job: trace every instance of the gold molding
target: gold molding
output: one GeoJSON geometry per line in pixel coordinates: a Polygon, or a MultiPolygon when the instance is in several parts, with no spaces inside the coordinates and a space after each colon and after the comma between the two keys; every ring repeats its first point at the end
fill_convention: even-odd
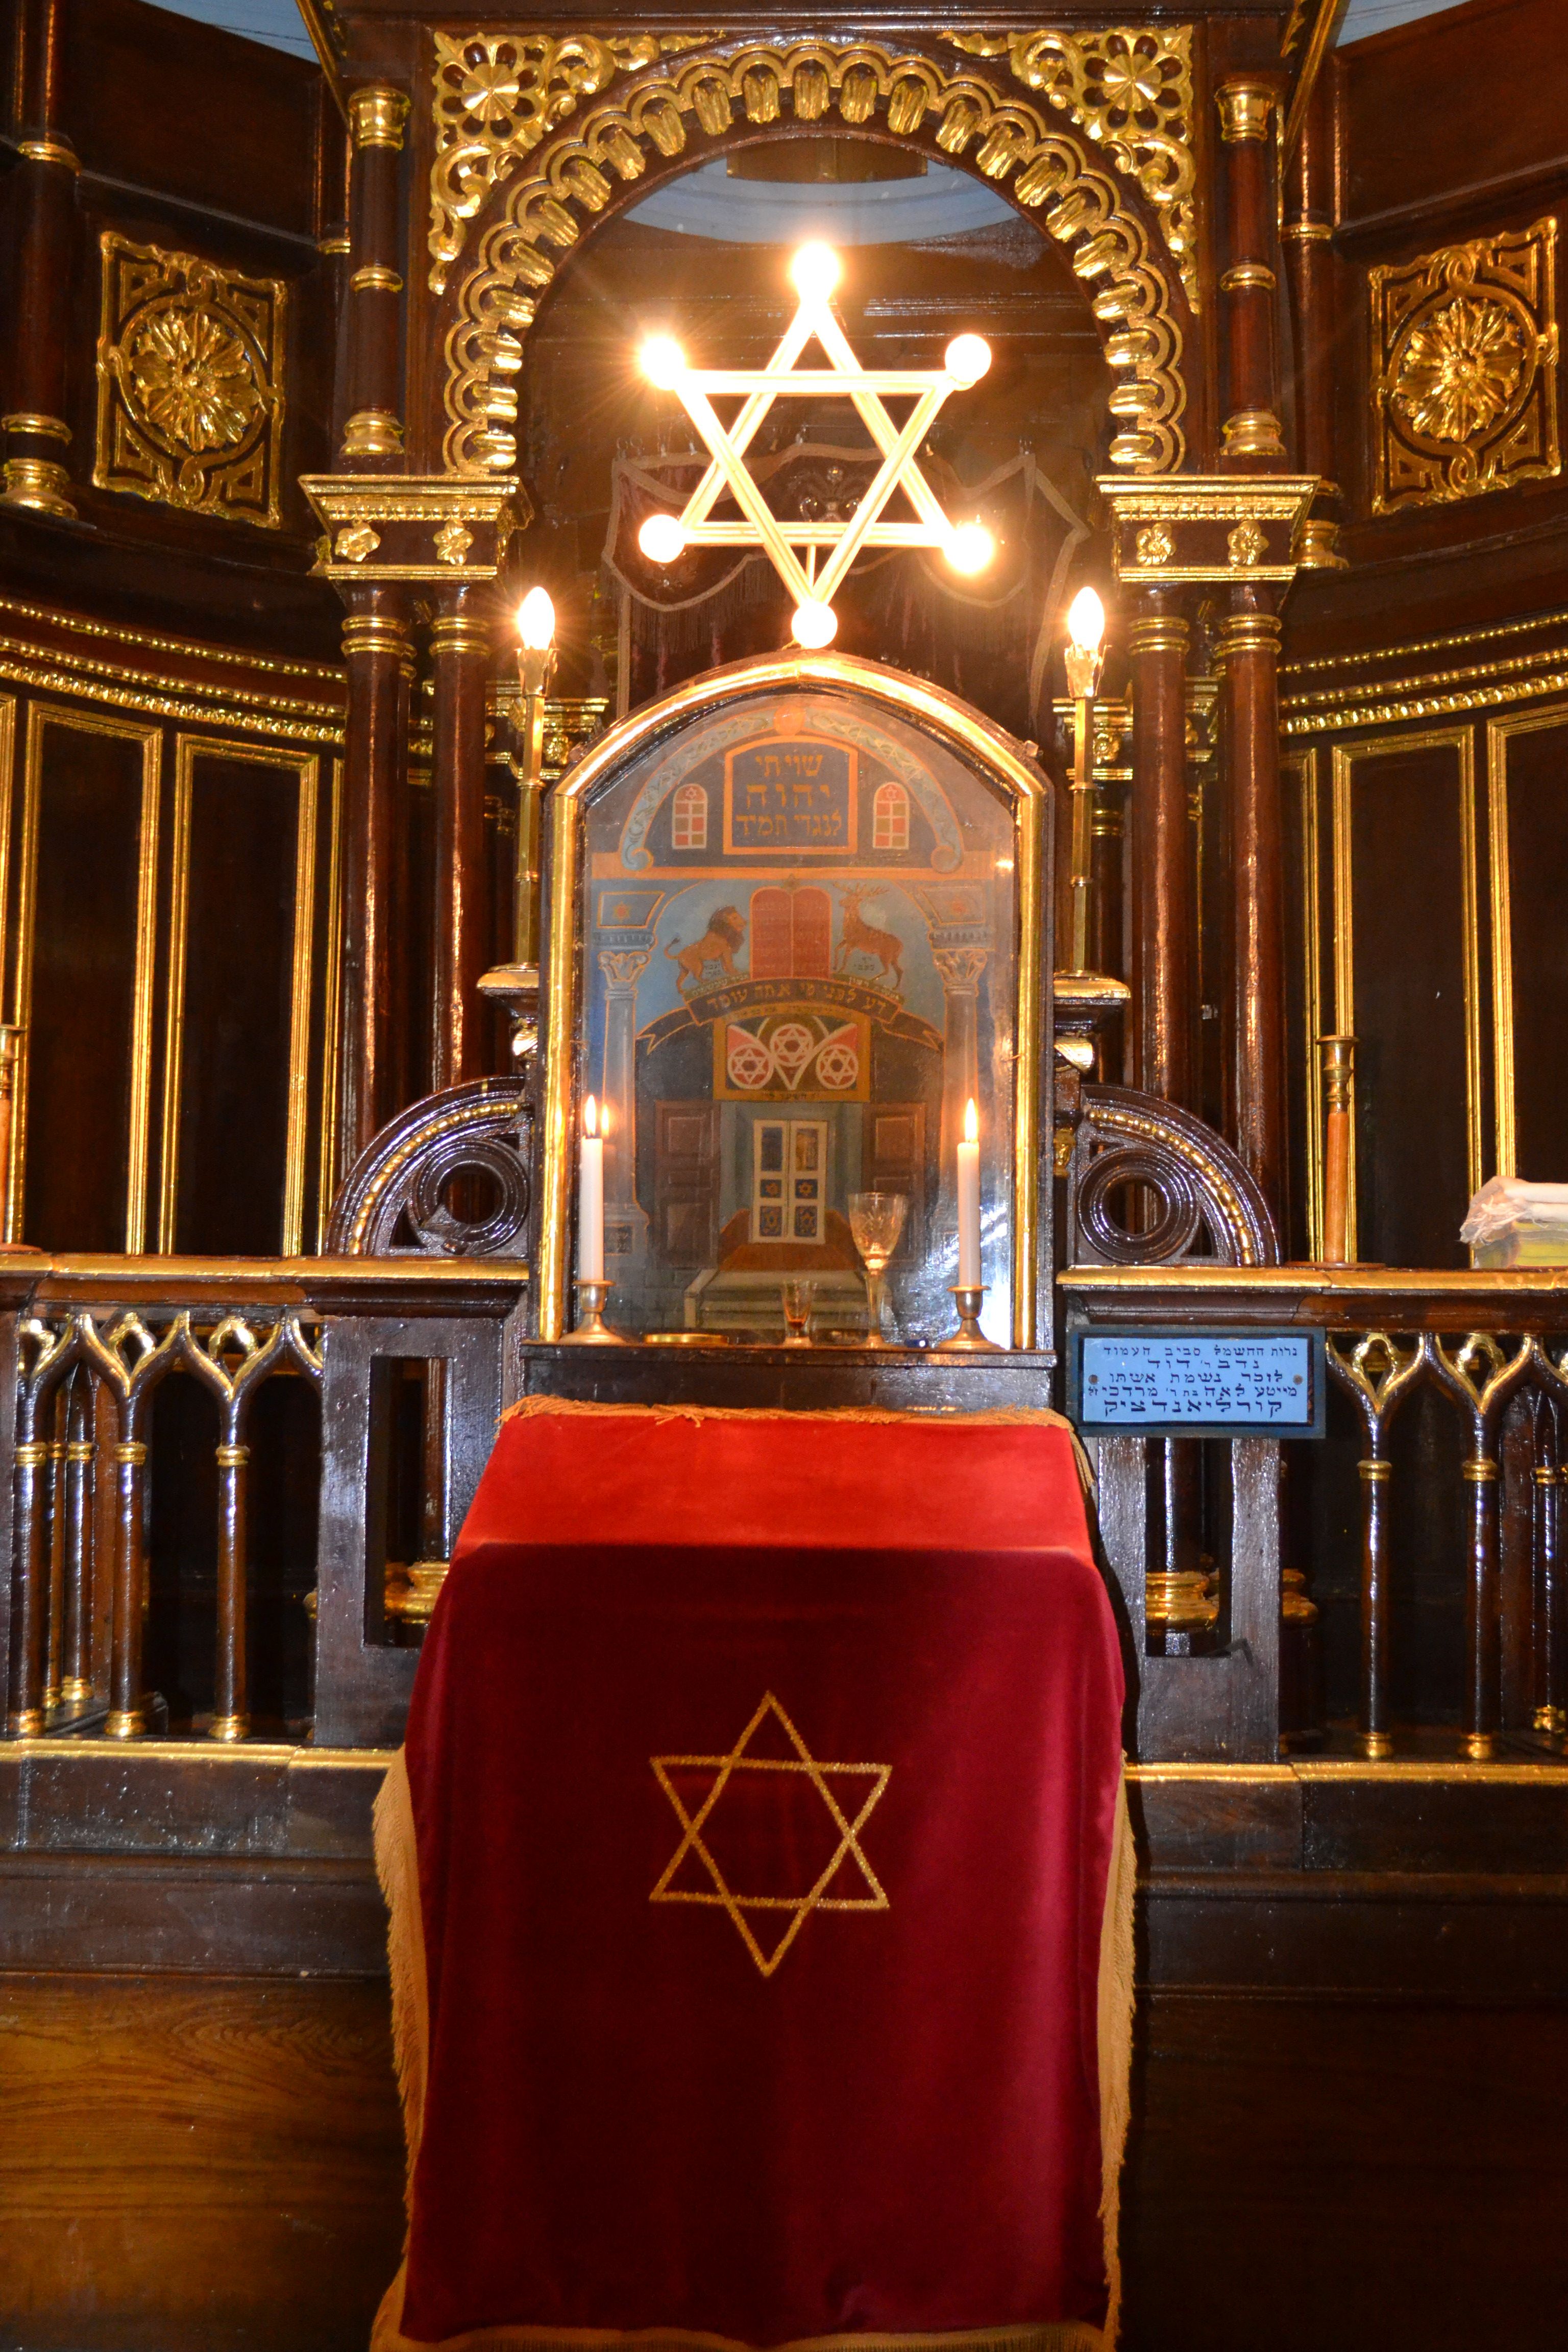
{"type": "Polygon", "coordinates": [[[1269,120],[1276,104],[1277,93],[1270,83],[1238,78],[1220,84],[1214,94],[1220,119],[1222,142],[1233,144],[1268,142],[1269,120]]]}
{"type": "Polygon", "coordinates": [[[405,127],[410,110],[410,100],[405,92],[390,85],[366,84],[351,90],[346,105],[353,146],[356,151],[377,146],[400,151],[404,144],[405,127]]]}
{"type": "Polygon", "coordinates": [[[136,244],[108,229],[99,238],[101,276],[93,485],[195,512],[275,530],[281,524],[281,467],[289,289],[284,279],[247,278],[195,255],[136,244]]]}
{"type": "Polygon", "coordinates": [[[1367,280],[1373,455],[1373,512],[1379,516],[1408,507],[1450,502],[1562,472],[1556,385],[1555,219],[1549,215],[1521,230],[1438,249],[1405,263],[1373,267],[1367,280]]]}
{"type": "Polygon", "coordinates": [[[16,153],[30,161],[61,165],[75,174],[81,171],[80,161],[73,146],[67,140],[51,137],[35,138],[17,142],[16,153]]]}
{"type": "Polygon", "coordinates": [[[354,270],[347,282],[350,293],[367,291],[382,291],[396,295],[404,290],[404,279],[397,271],[383,264],[367,264],[354,270]]]}
{"type": "Polygon", "coordinates": [[[0,594],[0,614],[47,624],[64,632],[102,639],[117,645],[139,645],[150,650],[267,674],[312,678],[342,686],[342,671],[333,666],[212,646],[200,640],[168,636],[117,622],[110,624],[51,607],[42,607],[0,594]]]}
{"type": "MultiPolygon", "coordinates": [[[[1469,1189],[1472,1195],[1483,1181],[1483,1115],[1477,812],[1473,730],[1463,727],[1446,730],[1425,730],[1351,746],[1333,746],[1331,755],[1335,1033],[1355,1035],[1354,992],[1352,793],[1357,762],[1437,749],[1458,753],[1459,799],[1467,1129],[1469,1189]]],[[[1347,1216],[1351,1258],[1358,1254],[1358,1211],[1354,1105],[1355,1078],[1351,1081],[1352,1125],[1347,1216]]]]}
{"type": "Polygon", "coordinates": [[[461,255],[468,227],[495,184],[503,180],[587,99],[599,94],[617,74],[637,73],[665,57],[685,53],[723,37],[718,30],[684,35],[667,34],[604,38],[584,34],[436,30],[433,106],[434,151],[430,181],[430,287],[437,294],[444,290],[449,268],[461,255]]]}
{"type": "Polygon", "coordinates": [[[158,1223],[158,1251],[165,1255],[175,1251],[179,1167],[178,1130],[183,1092],[184,1003],[187,973],[190,844],[195,762],[203,757],[292,772],[297,781],[294,927],[290,951],[290,1011],[280,1249],[287,1257],[300,1250],[309,1114],[310,1023],[320,756],[314,753],[290,757],[285,752],[182,732],[176,736],[158,1223]]]}
{"type": "MultiPolygon", "coordinates": [[[[1386,688],[1387,699],[1373,702],[1342,702],[1342,698],[1322,698],[1333,707],[1281,719],[1282,736],[1329,735],[1419,719],[1487,710],[1568,689],[1568,667],[1560,667],[1539,675],[1517,679],[1499,677],[1496,683],[1446,693],[1426,694],[1401,692],[1396,682],[1386,688]]],[[[1480,676],[1514,668],[1515,664],[1481,665],[1473,675],[1480,676]]],[[[1557,651],[1547,657],[1562,666],[1568,662],[1568,655],[1557,651]]],[[[1282,707],[1294,709],[1294,698],[1282,707]]]]}
{"type": "Polygon", "coordinates": [[[1047,30],[940,35],[944,44],[980,59],[1006,57],[1013,79],[1042,94],[1089,135],[1155,207],[1167,247],[1176,263],[1191,309],[1198,312],[1196,175],[1192,58],[1193,27],[1150,25],[1072,33],[1047,30]]]}
{"type": "Polygon", "coordinates": [[[558,1340],[565,1328],[570,1246],[569,1213],[575,1162],[574,1096],[581,984],[578,919],[586,797],[605,773],[712,704],[779,688],[834,688],[889,708],[959,750],[1013,793],[1018,930],[1012,1195],[1014,1242],[1012,1346],[1025,1351],[1036,1345],[1040,1200],[1040,1076],[1046,1052],[1043,868],[1053,789],[1012,738],[948,692],[910,674],[847,655],[793,651],[753,658],[692,679],[610,727],[548,791],[543,808],[551,843],[549,921],[542,959],[550,1018],[542,1052],[542,1183],[534,1268],[540,1339],[558,1340]]]}
{"type": "Polygon", "coordinates": [[[1068,250],[1076,275],[1099,286],[1090,305],[1106,335],[1106,357],[1118,376],[1109,404],[1122,426],[1110,442],[1110,463],[1141,473],[1169,473],[1182,465],[1186,445],[1178,422],[1185,407],[1183,329],[1173,310],[1173,288],[1139,218],[1126,208],[1116,181],[1091,164],[1086,147],[973,69],[955,75],[917,52],[892,53],[870,44],[804,41],[783,47],[737,45],[733,54],[715,48],[639,83],[537,148],[527,175],[509,183],[503,209],[481,237],[474,264],[461,282],[445,347],[445,467],[463,478],[507,471],[516,463],[516,374],[540,297],[557,271],[553,257],[579,241],[583,219],[605,210],[616,179],[630,184],[644,175],[651,153],[668,160],[687,151],[689,118],[718,152],[741,111],[742,128],[781,121],[786,99],[796,121],[825,121],[833,108],[854,127],[874,121],[894,139],[919,139],[950,160],[973,155],[968,165],[1040,216],[1046,233],[1068,250]]]}
{"type": "Polygon", "coordinates": [[[338,758],[332,763],[326,910],[326,960],[323,979],[322,1067],[316,1231],[317,1252],[323,1250],[335,1190],[337,1139],[339,1002],[342,947],[342,886],[344,761],[338,758]]]}
{"type": "Polygon", "coordinates": [[[5,457],[0,475],[0,503],[73,520],[78,512],[68,495],[72,486],[67,468],[57,461],[26,457],[5,457]]]}
{"type": "Polygon", "coordinates": [[[1323,1034],[1321,929],[1320,861],[1319,762],[1315,747],[1281,758],[1281,773],[1296,775],[1300,797],[1303,894],[1304,1012],[1307,1107],[1307,1212],[1310,1255],[1315,1260],[1322,1259],[1323,1115],[1321,1065],[1315,1040],[1323,1034]]]}
{"type": "Polygon", "coordinates": [[[88,715],[34,702],[28,711],[17,899],[17,936],[12,1019],[22,1033],[15,1086],[10,1184],[6,1208],[6,1228],[14,1233],[20,1223],[25,1186],[37,851],[40,822],[44,733],[50,725],[139,743],[142,751],[132,1028],[125,1250],[139,1255],[144,1243],[151,1099],[151,1066],[156,938],[156,895],[163,730],[107,717],[88,715]]]}
{"type": "Polygon", "coordinates": [[[1511,856],[1508,811],[1508,745],[1515,736],[1568,728],[1568,701],[1543,710],[1514,718],[1489,718],[1486,730],[1492,968],[1496,1174],[1511,1176],[1517,1172],[1517,1118],[1511,918],[1511,856]]]}
{"type": "Polygon", "coordinates": [[[488,583],[498,577],[512,533],[531,520],[531,505],[519,480],[474,478],[457,476],[300,476],[300,487],[326,533],[325,550],[315,567],[316,575],[339,583],[353,580],[488,583]]]}
{"type": "Polygon", "coordinates": [[[350,459],[402,455],[405,444],[403,425],[394,412],[381,409],[365,409],[353,412],[345,422],[340,456],[350,459]]]}
{"type": "Polygon", "coordinates": [[[232,729],[240,733],[331,746],[343,741],[344,721],[342,707],[295,705],[301,713],[321,710],[323,717],[287,715],[290,707],[280,698],[233,698],[227,704],[216,698],[225,690],[189,680],[163,681],[117,665],[79,658],[70,668],[57,666],[68,657],[0,635],[0,677],[35,692],[58,695],[182,722],[232,729]]]}
{"type": "Polygon", "coordinates": [[[1161,586],[1187,581],[1288,584],[1296,575],[1298,535],[1319,488],[1317,477],[1286,475],[1253,476],[1191,474],[1147,480],[1099,476],[1095,484],[1111,512],[1116,576],[1123,584],[1161,586]],[[1248,534],[1234,546],[1238,529],[1248,534]]]}
{"type": "Polygon", "coordinates": [[[0,431],[9,433],[13,432],[56,439],[68,445],[73,436],[71,427],[65,421],[48,415],[19,412],[0,416],[0,431]]]}
{"type": "Polygon", "coordinates": [[[1490,643],[1515,635],[1531,635],[1542,629],[1568,623],[1568,605],[1541,614],[1481,628],[1457,632],[1379,649],[1354,653],[1341,653],[1307,659],[1296,659],[1281,665],[1281,675],[1306,676],[1327,670],[1359,668],[1449,648],[1490,643]]]}

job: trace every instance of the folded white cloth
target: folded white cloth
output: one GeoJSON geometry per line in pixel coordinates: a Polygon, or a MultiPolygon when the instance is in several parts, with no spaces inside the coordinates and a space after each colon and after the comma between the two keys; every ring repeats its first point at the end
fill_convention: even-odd
{"type": "Polygon", "coordinates": [[[1518,1178],[1499,1176],[1488,1181],[1471,1200],[1459,1238],[1470,1245],[1479,1245],[1523,1228],[1545,1229],[1568,1228],[1568,1183],[1532,1183],[1518,1178]]]}

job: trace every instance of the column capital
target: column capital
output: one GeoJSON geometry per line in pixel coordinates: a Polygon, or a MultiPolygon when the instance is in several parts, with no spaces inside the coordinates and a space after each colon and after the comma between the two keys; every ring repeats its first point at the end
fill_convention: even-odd
{"type": "Polygon", "coordinates": [[[493,582],[500,572],[510,537],[531,519],[532,508],[520,480],[391,475],[302,475],[300,484],[324,530],[315,572],[331,581],[345,595],[352,583],[370,581],[425,582],[456,589],[493,582]]]}
{"type": "Polygon", "coordinates": [[[1222,141],[1228,144],[1268,141],[1269,119],[1277,100],[1277,89],[1270,80],[1241,74],[1223,80],[1215,90],[1215,101],[1220,117],[1222,141]]]}
{"type": "Polygon", "coordinates": [[[1122,584],[1157,590],[1197,583],[1288,586],[1299,567],[1299,534],[1318,488],[1317,477],[1277,474],[1265,477],[1185,474],[1134,478],[1099,477],[1096,484],[1111,512],[1116,577],[1122,584]]]}
{"type": "Polygon", "coordinates": [[[353,143],[356,150],[373,147],[401,149],[411,101],[405,93],[391,85],[367,84],[355,89],[348,98],[348,110],[353,143]]]}

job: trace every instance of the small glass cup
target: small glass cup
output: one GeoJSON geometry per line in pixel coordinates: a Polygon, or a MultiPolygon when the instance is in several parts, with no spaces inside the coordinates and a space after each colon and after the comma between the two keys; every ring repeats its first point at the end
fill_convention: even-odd
{"type": "Polygon", "coordinates": [[[884,1268],[896,1249],[904,1225],[908,1205],[907,1196],[879,1192],[858,1192],[849,1195],[848,1209],[851,1233],[868,1270],[868,1325],[866,1345],[876,1347],[892,1344],[882,1336],[885,1309],[884,1268]]]}
{"type": "Polygon", "coordinates": [[[807,1281],[796,1278],[784,1281],[781,1285],[781,1300],[785,1328],[784,1345],[789,1346],[807,1346],[811,1344],[809,1328],[813,1307],[813,1286],[807,1281]]]}

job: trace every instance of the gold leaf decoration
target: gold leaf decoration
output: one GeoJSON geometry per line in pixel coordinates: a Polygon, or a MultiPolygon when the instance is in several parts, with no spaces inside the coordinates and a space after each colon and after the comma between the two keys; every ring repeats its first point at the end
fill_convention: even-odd
{"type": "Polygon", "coordinates": [[[1116,167],[1133,179],[1157,211],[1167,247],[1175,259],[1190,305],[1198,308],[1191,26],[1149,26],[1078,33],[1046,30],[944,35],[948,45],[972,57],[1006,58],[1014,79],[1042,94],[1103,148],[1116,167]]]}
{"type": "Polygon", "coordinates": [[[451,263],[461,255],[467,226],[497,181],[503,179],[585,100],[603,90],[617,74],[637,72],[665,56],[688,51],[719,37],[710,33],[603,38],[583,34],[437,31],[434,35],[436,55],[434,111],[436,151],[431,172],[430,282],[434,291],[443,290],[451,263]]]}
{"type": "Polygon", "coordinates": [[[184,509],[276,529],[280,520],[280,446],[285,407],[283,361],[288,289],[282,280],[248,278],[193,255],[137,245],[108,231],[100,239],[102,275],[94,484],[184,509]]]}
{"type": "Polygon", "coordinates": [[[1547,217],[1526,230],[1440,249],[1405,264],[1373,268],[1369,276],[1374,449],[1373,512],[1462,499],[1561,472],[1556,377],[1558,351],[1554,286],[1556,220],[1547,217]]]}

